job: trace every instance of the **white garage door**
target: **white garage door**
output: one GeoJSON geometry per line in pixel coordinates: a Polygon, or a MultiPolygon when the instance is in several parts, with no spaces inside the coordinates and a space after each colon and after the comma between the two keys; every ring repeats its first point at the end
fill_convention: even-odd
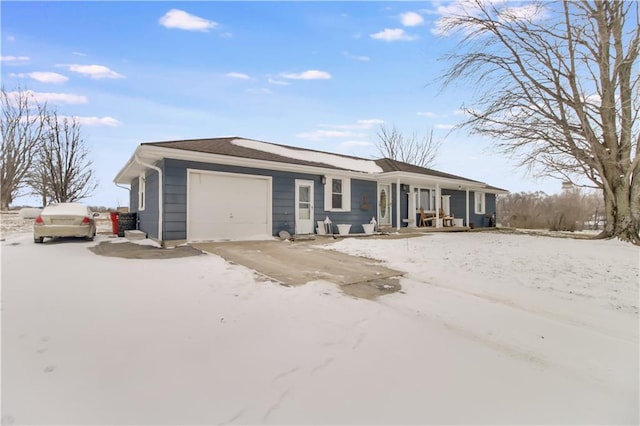
{"type": "Polygon", "coordinates": [[[213,172],[189,171],[188,180],[187,221],[187,239],[193,241],[231,239],[260,239],[272,235],[271,216],[271,177],[213,172]]]}

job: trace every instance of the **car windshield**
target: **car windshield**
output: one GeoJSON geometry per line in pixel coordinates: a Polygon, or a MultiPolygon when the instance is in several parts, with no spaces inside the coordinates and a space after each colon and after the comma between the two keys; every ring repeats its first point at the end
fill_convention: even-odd
{"type": "Polygon", "coordinates": [[[60,215],[85,216],[89,214],[89,212],[86,206],[82,204],[74,203],[62,203],[48,206],[42,211],[41,215],[60,215]]]}

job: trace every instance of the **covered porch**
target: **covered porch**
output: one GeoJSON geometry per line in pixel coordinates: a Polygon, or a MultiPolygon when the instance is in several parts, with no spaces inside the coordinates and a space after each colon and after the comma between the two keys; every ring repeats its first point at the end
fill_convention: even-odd
{"type": "Polygon", "coordinates": [[[403,228],[418,230],[422,228],[428,228],[432,230],[463,230],[471,228],[495,226],[495,194],[506,191],[491,187],[481,182],[459,179],[421,175],[399,171],[395,176],[388,176],[378,181],[378,214],[380,228],[394,228],[399,231],[403,228]]]}

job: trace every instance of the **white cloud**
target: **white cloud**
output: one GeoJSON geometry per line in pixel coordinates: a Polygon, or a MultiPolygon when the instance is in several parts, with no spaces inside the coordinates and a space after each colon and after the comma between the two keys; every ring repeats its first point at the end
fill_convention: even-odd
{"type": "Polygon", "coordinates": [[[419,37],[415,35],[410,35],[406,33],[403,29],[389,29],[387,28],[380,32],[376,33],[370,35],[371,38],[388,42],[399,41],[410,41],[417,40],[419,37]]]}
{"type": "Polygon", "coordinates": [[[280,85],[285,86],[283,85],[288,85],[291,84],[285,81],[276,80],[271,78],[268,78],[268,83],[275,85],[280,85]]]}
{"type": "Polygon", "coordinates": [[[353,55],[348,52],[343,52],[343,54],[346,58],[359,61],[370,61],[370,57],[366,56],[357,55],[353,55]]]}
{"type": "Polygon", "coordinates": [[[37,81],[44,83],[55,83],[53,84],[68,82],[68,78],[65,76],[57,73],[51,72],[32,72],[28,73],[10,74],[11,77],[26,78],[30,78],[37,81]]]}
{"type": "Polygon", "coordinates": [[[455,126],[456,125],[446,124],[437,124],[434,126],[436,129],[445,130],[450,130],[454,128],[455,126]]]}
{"type": "MultiPolygon", "coordinates": [[[[491,11],[494,7],[497,11],[498,15],[493,17],[503,22],[521,20],[538,20],[543,19],[546,14],[545,5],[528,5],[512,7],[505,7],[510,3],[506,0],[483,0],[479,3],[471,0],[456,0],[445,5],[441,5],[429,13],[440,17],[435,22],[431,32],[438,36],[448,35],[446,28],[447,24],[451,18],[459,16],[482,17],[480,6],[487,6],[491,11]]],[[[477,27],[470,23],[463,31],[469,34],[477,27]]]]}
{"type": "Polygon", "coordinates": [[[418,112],[417,115],[419,116],[423,116],[429,118],[434,118],[439,116],[438,114],[431,112],[418,112]]]}
{"type": "Polygon", "coordinates": [[[111,79],[124,78],[124,76],[112,70],[105,66],[101,65],[87,65],[72,64],[68,65],[60,65],[65,66],[71,71],[88,76],[93,79],[104,79],[106,78],[111,79]]]}
{"type": "Polygon", "coordinates": [[[311,132],[305,132],[297,134],[296,137],[304,139],[314,140],[318,140],[326,138],[357,138],[366,137],[366,135],[361,133],[356,133],[348,131],[326,130],[316,130],[311,132]]]}
{"type": "Polygon", "coordinates": [[[370,142],[366,141],[352,140],[348,140],[350,141],[346,141],[339,144],[339,147],[343,149],[349,148],[360,147],[366,147],[374,145],[370,142]]]}
{"type": "Polygon", "coordinates": [[[0,61],[5,62],[23,62],[28,61],[31,59],[27,56],[0,56],[0,61]]]}
{"type": "Polygon", "coordinates": [[[198,31],[207,32],[211,29],[218,27],[218,23],[190,14],[182,10],[176,9],[172,9],[159,19],[159,23],[166,28],[173,28],[191,31],[198,31]]]}
{"type": "Polygon", "coordinates": [[[355,124],[337,125],[321,124],[320,127],[326,127],[338,129],[370,129],[377,125],[384,123],[384,120],[378,119],[360,119],[362,120],[357,120],[355,124]]]}
{"type": "Polygon", "coordinates": [[[400,15],[401,21],[403,26],[411,27],[416,26],[422,25],[424,22],[424,20],[421,15],[415,12],[407,12],[400,15]]]}
{"type": "Polygon", "coordinates": [[[290,79],[303,80],[322,80],[331,78],[331,74],[327,72],[323,71],[315,70],[308,70],[301,73],[281,73],[280,76],[284,78],[290,79]]]}
{"type": "Polygon", "coordinates": [[[15,36],[12,36],[10,35],[6,37],[6,40],[10,42],[12,42],[16,40],[15,36]]]}
{"type": "MultiPolygon", "coordinates": [[[[28,90],[23,92],[34,97],[37,101],[42,103],[47,102],[57,104],[86,104],[88,100],[87,96],[64,93],[33,92],[33,91],[28,90]]],[[[19,92],[10,92],[9,94],[12,96],[17,96],[19,92]]]]}
{"type": "Polygon", "coordinates": [[[367,128],[371,127],[375,125],[384,123],[384,120],[378,119],[365,119],[363,120],[357,120],[357,122],[358,124],[367,126],[367,128]]]}
{"type": "Polygon", "coordinates": [[[265,94],[269,94],[273,93],[270,89],[266,88],[249,88],[245,90],[248,93],[265,94]]]}
{"type": "Polygon", "coordinates": [[[510,7],[505,9],[500,12],[500,19],[506,21],[513,21],[528,20],[533,21],[543,19],[546,14],[545,10],[537,5],[533,4],[521,6],[515,7],[510,7]]]}
{"type": "Polygon", "coordinates": [[[226,74],[226,76],[231,78],[248,80],[252,78],[246,74],[237,72],[230,72],[226,74]]]}
{"type": "Polygon", "coordinates": [[[76,56],[79,56],[84,57],[88,55],[86,54],[81,52],[75,51],[73,51],[72,54],[76,56]]]}
{"type": "Polygon", "coordinates": [[[101,126],[116,127],[122,124],[120,121],[112,117],[107,116],[103,117],[91,117],[73,116],[81,125],[88,126],[101,126]]]}

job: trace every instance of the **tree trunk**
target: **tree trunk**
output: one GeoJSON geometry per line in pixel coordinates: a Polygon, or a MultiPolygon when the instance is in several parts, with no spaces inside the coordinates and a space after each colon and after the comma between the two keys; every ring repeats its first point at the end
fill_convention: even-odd
{"type": "Polygon", "coordinates": [[[636,245],[640,245],[640,226],[637,208],[640,200],[631,200],[631,194],[639,192],[632,187],[630,192],[629,186],[619,185],[613,189],[613,196],[604,191],[606,224],[604,230],[599,237],[610,238],[618,238],[624,241],[630,242],[636,245]],[[635,204],[635,208],[631,207],[635,204]]]}
{"type": "Polygon", "coordinates": [[[0,210],[3,211],[7,211],[9,208],[9,204],[11,201],[9,197],[7,197],[3,194],[1,197],[0,204],[0,210]]]}

